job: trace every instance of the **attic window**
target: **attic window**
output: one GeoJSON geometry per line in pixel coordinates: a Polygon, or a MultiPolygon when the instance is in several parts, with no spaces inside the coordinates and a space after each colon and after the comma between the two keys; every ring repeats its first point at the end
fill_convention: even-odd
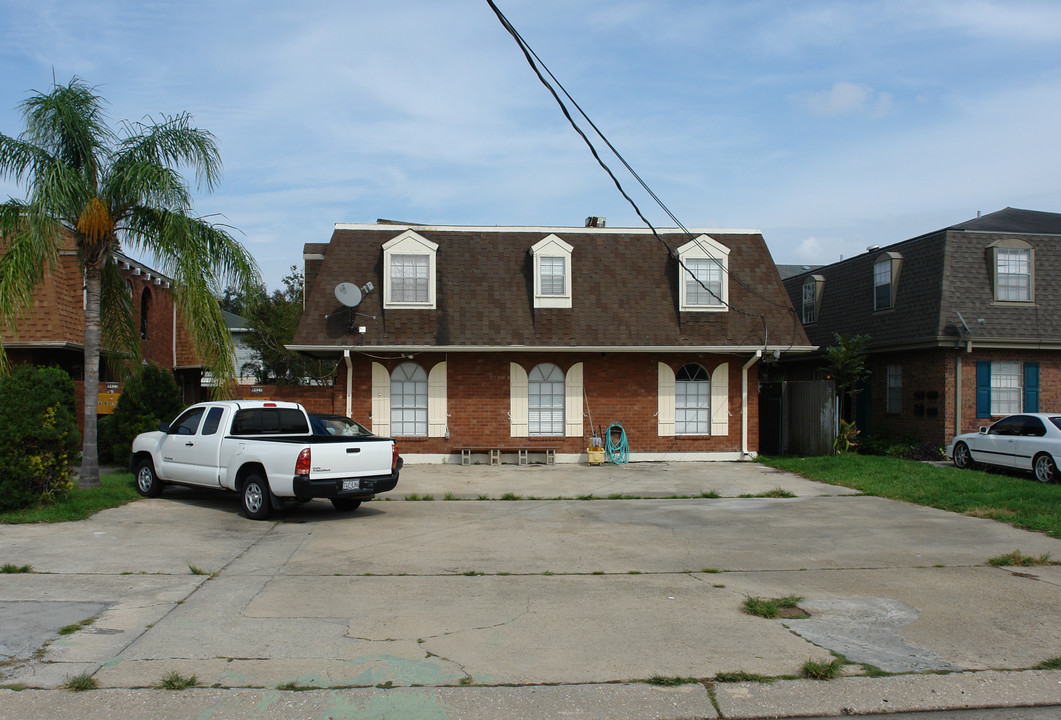
{"type": "Polygon", "coordinates": [[[895,306],[896,293],[902,261],[902,257],[899,253],[887,252],[879,255],[874,262],[873,267],[874,310],[882,310],[891,308],[895,306]]]}
{"type": "Polygon", "coordinates": [[[806,278],[802,286],[802,323],[809,324],[817,321],[820,309],[820,303],[824,282],[824,277],[820,275],[811,275],[806,278]]]}
{"type": "Polygon", "coordinates": [[[1030,302],[1034,300],[1034,249],[1028,242],[1015,239],[1000,240],[989,246],[990,263],[993,273],[994,296],[995,302],[1030,302]]]}
{"type": "Polygon", "coordinates": [[[685,312],[725,312],[728,308],[728,257],[730,250],[707,235],[701,235],[694,240],[682,246],[677,250],[680,267],[679,293],[680,309],[685,312]]]}
{"type": "Polygon", "coordinates": [[[554,234],[546,237],[531,247],[529,251],[533,258],[534,270],[534,308],[572,308],[572,246],[554,234]]]}
{"type": "Polygon", "coordinates": [[[384,309],[436,309],[436,256],[438,245],[409,230],[384,244],[384,309]]]}

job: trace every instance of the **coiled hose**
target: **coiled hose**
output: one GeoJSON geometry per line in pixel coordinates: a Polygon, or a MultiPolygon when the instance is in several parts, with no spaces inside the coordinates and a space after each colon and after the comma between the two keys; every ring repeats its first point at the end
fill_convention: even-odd
{"type": "Polygon", "coordinates": [[[628,464],[629,452],[626,433],[621,423],[617,421],[611,424],[607,429],[605,435],[605,452],[607,461],[616,464],[628,464]],[[613,430],[617,430],[619,434],[619,440],[615,441],[613,435],[613,430]]]}

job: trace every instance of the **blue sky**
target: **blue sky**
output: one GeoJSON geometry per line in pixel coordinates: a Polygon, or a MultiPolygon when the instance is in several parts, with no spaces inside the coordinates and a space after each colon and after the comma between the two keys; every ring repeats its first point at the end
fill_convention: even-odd
{"type": "MultiPolygon", "coordinates": [[[[1013,0],[891,1],[496,0],[497,4],[617,148],[686,227],[760,229],[777,263],[826,263],[1009,206],[1061,212],[1061,3],[1013,0]]],[[[198,213],[221,215],[255,256],[271,289],[301,257],[304,242],[327,242],[334,224],[392,219],[437,224],[578,226],[589,215],[605,216],[610,227],[641,224],[560,113],[484,0],[359,0],[286,3],[244,1],[0,0],[0,131],[15,136],[23,126],[16,106],[31,92],[80,75],[108,99],[112,121],[188,111],[217,138],[226,170],[219,190],[196,200],[198,213]]],[[[628,176],[619,177],[655,225],[671,224],[628,176]]],[[[0,197],[22,195],[20,188],[0,179],[0,197]]]]}

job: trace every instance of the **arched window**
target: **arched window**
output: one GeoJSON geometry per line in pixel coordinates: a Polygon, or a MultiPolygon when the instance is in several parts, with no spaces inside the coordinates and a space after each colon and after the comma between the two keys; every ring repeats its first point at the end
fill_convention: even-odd
{"type": "Polygon", "coordinates": [[[675,435],[687,434],[706,435],[711,433],[710,390],[710,376],[700,364],[685,364],[675,375],[675,435]]]}
{"type": "Polygon", "coordinates": [[[543,363],[534,367],[528,375],[528,432],[530,436],[564,436],[565,376],[559,367],[551,363],[543,363]]]}
{"type": "Polygon", "coordinates": [[[423,368],[416,363],[406,362],[398,366],[391,375],[390,401],[391,407],[391,417],[390,434],[394,436],[428,436],[428,378],[423,368]]]}
{"type": "Polygon", "coordinates": [[[140,335],[141,339],[147,339],[148,335],[148,319],[151,301],[150,291],[146,288],[142,292],[140,304],[140,335]]]}

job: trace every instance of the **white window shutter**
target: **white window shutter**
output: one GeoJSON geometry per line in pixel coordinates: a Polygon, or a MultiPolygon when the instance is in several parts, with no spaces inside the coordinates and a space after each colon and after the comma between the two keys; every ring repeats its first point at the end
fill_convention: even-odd
{"type": "Polygon", "coordinates": [[[728,435],[729,402],[728,363],[722,363],[713,370],[711,376],[711,435],[728,435]]]}
{"type": "Polygon", "coordinates": [[[447,362],[443,361],[435,365],[431,370],[428,376],[428,437],[445,437],[448,423],[447,406],[447,362]]]}
{"type": "Polygon", "coordinates": [[[583,437],[583,362],[572,365],[565,377],[565,437],[583,437]]]}
{"type": "Polygon", "coordinates": [[[660,362],[658,366],[658,406],[657,410],[658,436],[663,437],[670,437],[675,435],[675,374],[668,364],[660,362]]]}
{"type": "Polygon", "coordinates": [[[529,423],[528,398],[528,376],[526,370],[516,363],[510,363],[510,437],[528,437],[529,433],[528,427],[529,423]]]}
{"type": "Polygon", "coordinates": [[[372,432],[379,436],[386,437],[390,435],[390,387],[391,383],[390,374],[382,364],[373,361],[372,366],[372,432]]]}

